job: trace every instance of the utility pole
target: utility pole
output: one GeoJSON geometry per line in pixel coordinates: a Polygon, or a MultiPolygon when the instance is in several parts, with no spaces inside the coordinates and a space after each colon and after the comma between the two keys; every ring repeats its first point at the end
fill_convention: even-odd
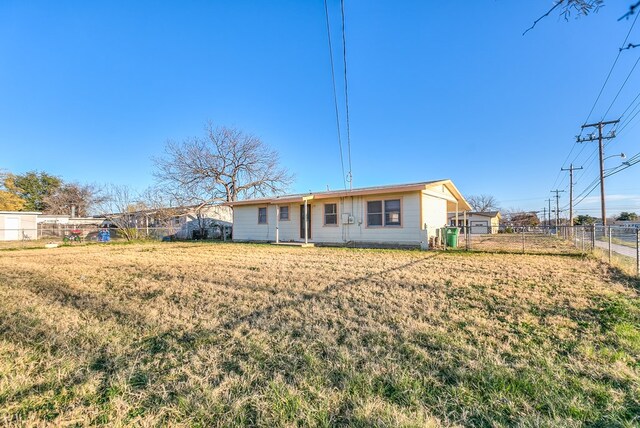
{"type": "Polygon", "coordinates": [[[547,218],[547,211],[546,207],[543,207],[543,223],[546,222],[547,218]]]}
{"type": "Polygon", "coordinates": [[[569,215],[569,226],[573,227],[573,184],[574,186],[573,177],[573,171],[575,170],[579,170],[583,169],[583,167],[575,168],[572,163],[569,168],[561,168],[561,171],[569,171],[570,180],[569,182],[570,188],[569,215]]]}
{"type": "Polygon", "coordinates": [[[559,224],[559,200],[560,196],[559,193],[564,192],[564,190],[560,190],[556,189],[557,190],[553,190],[550,192],[555,192],[556,204],[556,211],[555,209],[556,216],[556,220],[555,222],[556,230],[559,224]]]}
{"type": "Polygon", "coordinates": [[[578,136],[576,141],[579,143],[594,141],[598,141],[599,145],[600,176],[601,204],[601,211],[603,226],[606,232],[606,211],[605,200],[604,177],[604,153],[603,140],[606,140],[615,138],[615,130],[611,131],[607,136],[603,135],[603,127],[610,124],[615,124],[619,122],[619,120],[614,120],[612,121],[601,121],[596,123],[586,124],[582,126],[582,129],[589,127],[597,127],[598,131],[598,135],[597,137],[592,134],[585,138],[581,138],[578,136]]]}
{"type": "Polygon", "coordinates": [[[547,198],[548,206],[548,219],[547,226],[549,227],[549,231],[550,231],[551,221],[551,198],[549,198],[548,200],[547,198]]]}

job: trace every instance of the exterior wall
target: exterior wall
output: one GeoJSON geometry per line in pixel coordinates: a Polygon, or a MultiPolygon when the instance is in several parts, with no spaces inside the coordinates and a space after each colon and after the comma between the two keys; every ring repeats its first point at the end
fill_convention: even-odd
{"type": "Polygon", "coordinates": [[[37,239],[37,214],[16,212],[14,213],[0,213],[0,241],[30,239],[37,239]],[[15,230],[8,231],[6,227],[10,227],[8,219],[11,218],[17,218],[18,230],[16,235],[15,230]]]}
{"type": "Polygon", "coordinates": [[[275,206],[271,205],[248,205],[244,206],[236,206],[233,210],[233,240],[246,241],[275,241],[275,206]],[[267,207],[267,224],[258,224],[258,207],[267,207]]]}
{"type": "Polygon", "coordinates": [[[203,209],[203,214],[208,218],[219,220],[226,222],[232,222],[233,216],[233,212],[231,208],[227,206],[219,205],[216,205],[203,209]]]}
{"type": "MultiPolygon", "coordinates": [[[[494,234],[498,233],[499,225],[499,220],[498,216],[491,217],[483,215],[475,214],[467,214],[467,223],[470,228],[470,233],[475,234],[483,234],[490,233],[494,234]],[[482,225],[477,224],[481,223],[482,225]]],[[[464,217],[461,213],[458,217],[459,222],[459,226],[462,226],[464,217]]],[[[449,224],[453,225],[455,222],[454,217],[449,216],[449,224]]]]}
{"type": "MultiPolygon", "coordinates": [[[[426,222],[428,235],[435,236],[437,228],[445,226],[447,218],[447,200],[417,191],[403,193],[347,197],[311,200],[308,205],[311,218],[311,230],[309,242],[321,244],[377,244],[418,246],[428,238],[423,226],[426,222]],[[401,226],[375,227],[367,227],[367,201],[401,199],[401,226]],[[324,225],[324,204],[337,203],[338,225],[324,225]],[[354,219],[354,224],[343,224],[343,215],[351,215],[354,219]]],[[[236,206],[233,211],[233,239],[239,241],[275,241],[276,233],[276,205],[261,204],[236,206]],[[258,224],[258,207],[267,207],[267,224],[258,224]]],[[[300,242],[304,240],[300,233],[300,202],[280,205],[289,207],[289,221],[277,221],[280,242],[300,242]]]]}
{"type": "Polygon", "coordinates": [[[491,233],[495,234],[498,233],[499,227],[499,220],[497,216],[491,218],[491,222],[490,223],[492,227],[491,233]]]}
{"type": "Polygon", "coordinates": [[[433,237],[437,236],[437,229],[447,226],[447,200],[423,194],[422,199],[423,208],[422,215],[423,216],[422,223],[422,228],[426,223],[427,227],[427,233],[429,237],[433,237]]]}

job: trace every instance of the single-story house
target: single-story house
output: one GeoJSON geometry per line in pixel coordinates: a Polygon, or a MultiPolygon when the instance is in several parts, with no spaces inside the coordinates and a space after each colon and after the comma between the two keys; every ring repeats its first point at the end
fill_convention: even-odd
{"type": "Polygon", "coordinates": [[[232,210],[228,205],[218,204],[195,205],[158,208],[134,211],[125,213],[107,214],[106,219],[102,224],[103,227],[110,227],[119,224],[138,229],[148,235],[158,237],[173,236],[179,239],[187,239],[200,238],[202,233],[211,238],[221,234],[223,229],[229,230],[232,226],[232,210]]]}
{"type": "Polygon", "coordinates": [[[449,213],[449,225],[460,227],[461,229],[460,233],[466,233],[468,226],[470,234],[493,234],[498,233],[501,217],[500,211],[481,212],[472,211],[465,213],[464,217],[457,216],[456,220],[456,213],[449,213]]]}
{"type": "Polygon", "coordinates": [[[447,226],[447,213],[451,211],[462,212],[472,209],[450,179],[425,182],[371,187],[348,190],[327,191],[230,202],[226,203],[233,208],[233,241],[284,242],[298,242],[330,245],[401,246],[426,247],[430,239],[440,235],[440,228],[447,226]]]}
{"type": "Polygon", "coordinates": [[[37,227],[37,218],[40,212],[0,211],[0,241],[12,241],[26,239],[37,239],[38,232],[37,227]]]}
{"type": "Polygon", "coordinates": [[[81,237],[85,237],[90,234],[96,232],[105,219],[101,217],[73,217],[69,215],[64,215],[44,214],[37,217],[38,233],[39,238],[61,238],[72,233],[79,233],[81,237]]]}
{"type": "Polygon", "coordinates": [[[69,215],[62,215],[44,214],[38,216],[37,221],[38,225],[42,225],[45,224],[50,225],[54,225],[77,226],[77,227],[84,226],[99,226],[105,219],[102,217],[73,217],[69,215]]]}

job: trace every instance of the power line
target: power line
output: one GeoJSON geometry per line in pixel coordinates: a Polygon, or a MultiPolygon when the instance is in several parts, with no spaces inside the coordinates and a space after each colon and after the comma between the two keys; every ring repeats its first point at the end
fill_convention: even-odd
{"type": "Polygon", "coordinates": [[[340,125],[338,101],[337,96],[334,61],[333,58],[333,51],[332,47],[329,14],[328,9],[327,0],[324,0],[324,4],[329,48],[331,71],[332,82],[336,121],[340,154],[340,158],[343,184],[346,191],[346,178],[344,164],[340,125]]]}
{"type": "MultiPolygon", "coordinates": [[[[619,50],[601,88],[591,109],[584,123],[588,122],[607,84],[617,63],[622,52],[622,50],[619,50]]],[[[634,27],[639,15],[636,15],[630,28],[621,46],[624,47],[630,35],[630,34],[634,27]]]]}
{"type": "Polygon", "coordinates": [[[638,57],[638,58],[629,72],[626,78],[616,94],[614,98],[605,113],[603,114],[602,119],[608,114],[618,97],[624,88],[631,75],[640,61],[640,57],[638,57]]]}
{"type": "Polygon", "coordinates": [[[618,132],[619,133],[623,131],[635,118],[640,112],[640,109],[634,113],[633,116],[630,116],[629,119],[625,120],[623,124],[621,126],[618,132]]]}
{"type": "MultiPolygon", "coordinates": [[[[611,66],[603,83],[584,123],[588,122],[595,109],[614,70],[631,33],[635,25],[637,20],[640,15],[636,15],[625,37],[611,66]]],[[[563,169],[577,146],[577,140],[573,145],[569,153],[562,164],[563,169]]],[[[584,145],[572,160],[571,162],[575,163],[585,149],[584,145]]],[[[554,181],[554,185],[551,187],[555,187],[561,174],[561,171],[559,171],[554,181]]],[[[622,86],[613,101],[607,110],[607,113],[617,98],[622,89],[622,86]]],[[[582,127],[579,137],[582,137],[582,127]]],[[[628,79],[633,69],[632,70],[627,78],[628,79]]],[[[595,153],[597,150],[594,150],[594,155],[595,153]]]]}
{"type": "Polygon", "coordinates": [[[598,131],[597,139],[595,136],[591,135],[587,138],[577,138],[576,141],[580,143],[587,142],[598,141],[599,154],[600,174],[601,205],[603,227],[606,226],[606,212],[604,180],[604,159],[604,141],[615,138],[615,132],[611,132],[607,135],[603,135],[603,128],[607,125],[619,123],[619,120],[614,120],[610,121],[601,121],[597,123],[585,124],[582,127],[583,129],[589,127],[596,127],[598,131]]]}
{"type": "MultiPolygon", "coordinates": [[[[640,163],[640,153],[639,153],[629,158],[629,160],[623,163],[624,166],[621,165],[617,167],[612,171],[604,175],[605,178],[614,175],[639,163],[640,163]]],[[[576,206],[592,193],[599,185],[599,179],[597,178],[590,184],[591,188],[582,192],[580,196],[581,199],[574,204],[574,208],[576,206]]]]}
{"type": "Polygon", "coordinates": [[[345,103],[346,109],[346,127],[347,135],[348,157],[349,172],[348,173],[348,179],[351,190],[353,183],[352,171],[351,150],[350,127],[349,105],[348,94],[348,87],[347,66],[346,43],[345,20],[344,4],[344,0],[341,0],[342,33],[343,52],[344,72],[345,103]]]}

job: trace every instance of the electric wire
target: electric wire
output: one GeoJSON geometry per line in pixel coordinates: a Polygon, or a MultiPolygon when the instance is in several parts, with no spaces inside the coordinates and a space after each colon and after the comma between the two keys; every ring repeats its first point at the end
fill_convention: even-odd
{"type": "MultiPolygon", "coordinates": [[[[607,84],[618,61],[621,55],[622,51],[623,50],[619,50],[601,88],[595,101],[592,106],[588,115],[584,123],[586,124],[589,120],[607,84]]],[[[634,19],[631,26],[628,31],[624,40],[621,47],[624,47],[635,25],[638,18],[639,14],[634,19]]]]}
{"type": "Polygon", "coordinates": [[[331,32],[327,0],[324,0],[324,4],[327,30],[330,59],[333,93],[338,139],[340,154],[340,159],[343,183],[345,190],[347,189],[343,153],[342,139],[341,134],[338,102],[337,93],[333,55],[333,51],[331,37],[331,32]]]}
{"type": "Polygon", "coordinates": [[[349,168],[348,175],[348,179],[350,183],[350,188],[352,188],[352,166],[351,149],[350,126],[349,101],[348,96],[348,80],[347,65],[346,42],[345,19],[344,0],[341,0],[342,35],[343,52],[344,74],[345,107],[346,121],[347,144],[348,152],[348,164],[349,168]]]}
{"type": "MultiPolygon", "coordinates": [[[[587,124],[605,89],[621,55],[624,48],[640,14],[635,17],[615,58],[592,106],[583,124],[587,124]]],[[[637,65],[638,61],[636,63],[614,99],[607,110],[604,116],[608,113],[621,91],[636,65],[637,65]]],[[[574,151],[578,143],[575,141],[569,153],[562,164],[563,169],[574,151]]],[[[586,147],[584,145],[573,159],[572,162],[573,164],[580,156],[586,147]]],[[[554,181],[554,185],[551,187],[556,187],[556,184],[561,173],[560,170],[554,181]]],[[[579,136],[582,135],[583,130],[581,129],[579,136]]]]}

